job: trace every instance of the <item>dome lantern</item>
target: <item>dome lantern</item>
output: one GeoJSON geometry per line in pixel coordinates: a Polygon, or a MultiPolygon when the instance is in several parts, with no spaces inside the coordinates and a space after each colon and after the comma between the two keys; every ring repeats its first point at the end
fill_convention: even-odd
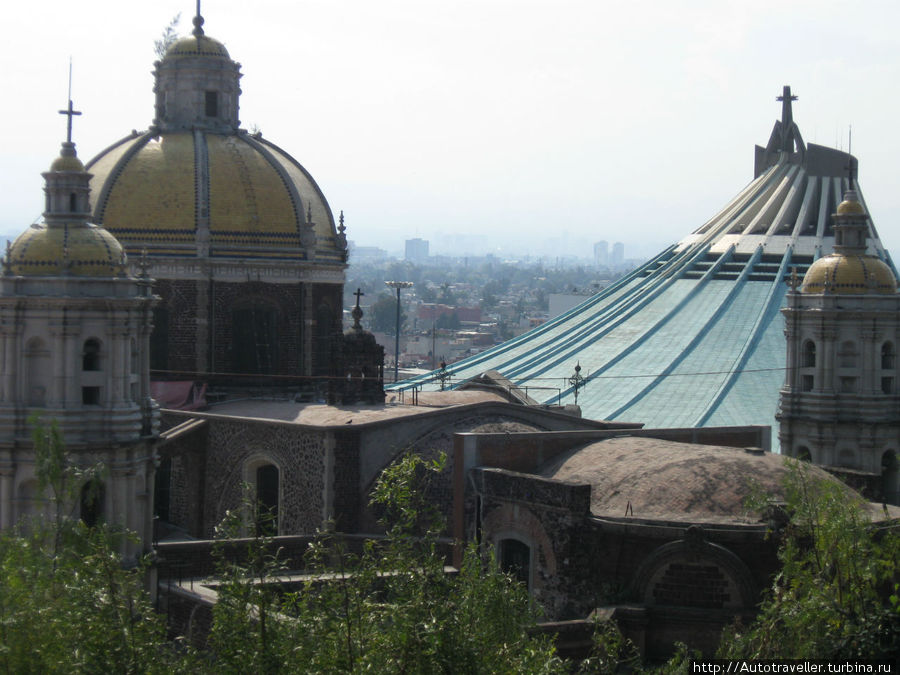
{"type": "Polygon", "coordinates": [[[124,275],[126,257],[123,248],[113,235],[103,228],[90,223],[90,181],[92,176],[78,158],[72,138],[71,117],[81,113],[73,110],[71,99],[67,110],[59,112],[68,116],[67,140],[63,142],[60,154],[51,165],[50,170],[44,173],[46,203],[43,223],[32,225],[9,246],[4,264],[5,275],[115,277],[124,275]]]}
{"type": "Polygon", "coordinates": [[[226,131],[239,129],[240,64],[232,60],[223,44],[205,35],[202,26],[204,22],[198,7],[197,14],[193,19],[194,29],[191,36],[181,38],[170,46],[162,60],[156,62],[154,71],[156,101],[154,126],[161,131],[187,130],[197,128],[226,131]]]}
{"type": "Polygon", "coordinates": [[[829,293],[859,295],[872,293],[879,294],[892,294],[897,292],[897,281],[891,268],[882,260],[866,253],[868,230],[868,215],[855,189],[851,187],[845,194],[833,217],[835,234],[834,253],[823,257],[814,262],[805,274],[800,292],[805,294],[816,293],[829,293]]]}

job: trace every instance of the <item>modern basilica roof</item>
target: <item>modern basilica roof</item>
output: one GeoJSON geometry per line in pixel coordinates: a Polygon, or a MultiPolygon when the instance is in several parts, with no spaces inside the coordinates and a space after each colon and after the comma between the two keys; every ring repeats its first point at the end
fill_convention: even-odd
{"type": "MultiPolygon", "coordinates": [[[[833,217],[858,163],[851,154],[804,142],[792,115],[790,87],[783,88],[782,119],[776,122],[766,147],[756,146],[755,178],[708,222],[634,271],[566,313],[514,339],[447,367],[454,387],[493,368],[542,403],[575,403],[575,393],[570,380],[577,364],[585,380],[576,400],[586,418],[640,422],[653,427],[681,427],[758,424],[774,426],[779,390],[784,381],[785,343],[781,311],[792,267],[801,278],[814,261],[832,252],[834,243],[833,217]]],[[[868,218],[869,252],[896,270],[868,218]]],[[[393,388],[441,388],[433,373],[397,383],[393,388]]],[[[855,185],[860,203],[865,204],[859,185],[855,185]]]]}

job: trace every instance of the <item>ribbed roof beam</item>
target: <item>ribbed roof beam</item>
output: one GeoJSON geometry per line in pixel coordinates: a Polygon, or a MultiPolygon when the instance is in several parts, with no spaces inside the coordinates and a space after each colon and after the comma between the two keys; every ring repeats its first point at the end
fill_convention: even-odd
{"type": "Polygon", "coordinates": [[[789,191],[792,176],[798,171],[798,167],[794,165],[789,167],[787,171],[774,186],[768,197],[743,231],[742,234],[764,234],[772,225],[778,223],[777,218],[772,214],[778,212],[779,206],[783,206],[787,201],[785,194],[789,191]]]}
{"type": "Polygon", "coordinates": [[[801,196],[807,183],[805,171],[799,166],[795,166],[783,201],[766,232],[766,236],[791,235],[793,231],[797,216],[801,207],[801,196]]]}
{"type": "Polygon", "coordinates": [[[817,180],[809,176],[803,171],[802,176],[805,181],[805,191],[800,209],[797,215],[794,228],[792,234],[792,246],[797,240],[801,235],[809,220],[811,207],[817,193],[817,180]]]}
{"type": "Polygon", "coordinates": [[[716,216],[710,219],[699,228],[694,231],[694,234],[704,234],[711,229],[716,232],[723,221],[729,220],[734,212],[740,209],[745,202],[756,192],[758,185],[766,181],[767,177],[766,174],[761,174],[752,181],[723,207],[716,216]]]}
{"type": "MultiPolygon", "coordinates": [[[[703,288],[719,271],[724,264],[730,261],[735,247],[731,246],[724,254],[717,259],[697,282],[693,289],[678,303],[674,306],[652,326],[626,348],[588,375],[585,382],[586,383],[602,375],[640,347],[691,302],[696,295],[701,292],[703,288]]],[[[604,416],[611,419],[615,417],[615,413],[604,416]]],[[[653,387],[652,382],[645,390],[653,387]]],[[[571,393],[570,389],[563,393],[571,393]]],[[[744,274],[749,267],[745,267],[744,274]]]]}
{"type": "Polygon", "coordinates": [[[741,212],[735,214],[729,223],[729,227],[715,234],[744,234],[747,227],[746,223],[751,223],[770,200],[782,183],[783,175],[789,169],[788,165],[778,165],[764,175],[765,180],[763,185],[752,194],[745,207],[741,212]]]}
{"type": "MultiPolygon", "coordinates": [[[[648,279],[662,278],[661,272],[673,256],[675,245],[668,248],[647,262],[576,307],[535,328],[492,348],[447,367],[446,372],[453,376],[467,370],[472,370],[480,364],[504,354],[510,353],[523,344],[526,344],[557,328],[568,321],[571,316],[581,314],[627,285],[637,276],[646,274],[648,279]]],[[[427,373],[405,381],[401,387],[387,386],[388,390],[407,390],[435,382],[439,371],[436,369],[427,373]]],[[[634,288],[620,299],[610,308],[606,308],[601,317],[605,316],[609,311],[630,300],[634,295],[646,292],[648,288],[634,288]]],[[[595,322],[597,314],[590,314],[577,325],[583,325],[595,322]]],[[[470,376],[464,377],[462,381],[455,383],[452,387],[458,386],[468,379],[482,373],[474,371],[470,376]]],[[[507,365],[508,361],[501,364],[492,364],[492,368],[499,369],[507,365]]],[[[511,359],[518,359],[519,355],[513,354],[511,359]]]]}
{"type": "Polygon", "coordinates": [[[729,375],[719,388],[707,407],[692,426],[703,426],[710,418],[727,395],[742,372],[762,335],[765,330],[767,324],[764,320],[767,315],[773,308],[773,303],[777,303],[780,308],[781,301],[778,293],[779,287],[785,278],[792,255],[792,248],[790,244],[786,249],[782,259],[776,279],[771,283],[767,298],[746,341],[737,357],[729,375]]]}
{"type": "MultiPolygon", "coordinates": [[[[664,292],[688,270],[708,253],[708,246],[702,246],[699,250],[693,249],[691,257],[667,273],[665,278],[654,284],[653,288],[637,301],[630,304],[623,302],[617,303],[615,318],[607,324],[605,316],[563,342],[554,344],[505,373],[511,381],[527,372],[529,378],[540,376],[556,365],[569,359],[587,344],[597,341],[640,311],[648,304],[664,292]],[[619,309],[622,305],[626,305],[626,311],[620,313],[619,309]],[[541,365],[537,370],[529,370],[536,365],[541,365]],[[601,331],[596,330],[602,325],[601,331]]],[[[702,282],[694,288],[682,302],[693,296],[702,285],[702,282]]],[[[650,334],[656,330],[654,326],[645,335],[650,334]]]]}
{"type": "MultiPolygon", "coordinates": [[[[669,365],[646,386],[627,402],[605,417],[615,419],[641,400],[673,373],[676,369],[702,341],[708,331],[721,317],[726,311],[732,301],[740,292],[742,284],[746,283],[747,278],[761,257],[762,251],[762,246],[758,246],[728,293],[727,299],[718,306],[715,311],[697,331],[691,341],[670,361],[669,365]]],[[[733,245],[729,250],[729,255],[734,249],[733,245]]],[[[705,275],[702,281],[707,280],[705,275]]]]}

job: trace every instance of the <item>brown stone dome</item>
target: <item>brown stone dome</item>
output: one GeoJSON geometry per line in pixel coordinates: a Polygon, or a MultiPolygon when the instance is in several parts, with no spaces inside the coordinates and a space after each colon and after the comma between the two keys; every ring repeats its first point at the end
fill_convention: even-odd
{"type": "MultiPolygon", "coordinates": [[[[758,522],[759,514],[750,513],[745,503],[748,497],[759,490],[777,500],[784,497],[783,482],[788,470],[783,456],[728,447],[690,444],[645,437],[620,437],[597,442],[569,452],[545,465],[539,473],[546,478],[592,485],[591,511],[594,516],[617,517],[628,515],[641,519],[699,522],[758,522]]],[[[819,479],[841,484],[821,468],[809,465],[808,471],[819,479]]],[[[848,496],[860,497],[849,488],[845,488],[848,496]]]]}

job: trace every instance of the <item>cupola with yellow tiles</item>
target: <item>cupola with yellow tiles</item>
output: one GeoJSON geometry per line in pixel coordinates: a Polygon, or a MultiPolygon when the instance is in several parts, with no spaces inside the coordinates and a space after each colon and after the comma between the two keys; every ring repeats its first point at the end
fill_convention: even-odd
{"type": "Polygon", "coordinates": [[[900,504],[897,459],[900,448],[900,396],[897,352],[900,347],[900,296],[897,292],[897,280],[888,262],[866,252],[870,229],[868,214],[850,178],[848,191],[834,213],[834,252],[813,262],[801,281],[793,274],[782,312],[785,319],[786,355],[785,379],[776,416],[779,422],[779,439],[782,453],[828,467],[840,475],[851,475],[858,485],[865,485],[870,499],[891,504],[900,504]]]}
{"type": "Polygon", "coordinates": [[[64,275],[98,277],[114,277],[124,275],[125,254],[117,239],[102,227],[89,223],[89,175],[77,156],[74,144],[70,140],[63,143],[60,156],[54,160],[49,171],[44,173],[46,202],[43,222],[32,225],[21,234],[7,250],[6,273],[23,276],[51,276],[64,275]]]}
{"type": "Polygon", "coordinates": [[[284,150],[261,135],[240,128],[239,109],[241,68],[222,43],[204,34],[204,18],[197,14],[192,35],[176,40],[155,65],[155,116],[147,132],[136,132],[112,145],[87,163],[92,176],[93,218],[117,236],[131,254],[145,249],[148,257],[293,261],[343,265],[346,259],[346,238],[342,227],[338,228],[326,198],[309,172],[284,150]]]}
{"type": "Polygon", "coordinates": [[[868,230],[868,216],[855,190],[851,189],[846,194],[833,216],[835,235],[834,253],[823,257],[814,262],[805,274],[800,289],[800,293],[829,293],[849,295],[871,294],[892,294],[897,292],[897,280],[888,264],[877,257],[866,253],[868,230]]]}
{"type": "Polygon", "coordinates": [[[332,370],[334,339],[342,334],[343,287],[348,254],[343,217],[338,224],[318,183],[296,159],[258,132],[247,132],[240,124],[241,67],[221,42],[206,35],[198,2],[192,33],[171,43],[154,66],[154,108],[151,125],[110,145],[86,164],[90,177],[90,218],[116,238],[133,261],[140,257],[161,299],[155,310],[150,358],[151,370],[159,381],[203,381],[221,387],[267,384],[271,375],[289,375],[297,388],[315,387],[332,370]]]}
{"type": "Polygon", "coordinates": [[[46,496],[37,477],[33,436],[36,418],[59,431],[70,454],[69,461],[80,468],[112,467],[100,475],[84,480],[73,499],[66,498],[64,508],[90,526],[102,520],[137,533],[139,539],[122,538],[118,552],[128,559],[148,552],[152,538],[152,502],[145,497],[153,492],[154,446],[159,430],[159,408],[151,396],[149,368],[149,339],[155,302],[151,278],[129,275],[123,248],[111,233],[89,221],[90,175],[78,158],[72,138],[72,117],[76,114],[70,100],[68,110],[59,111],[69,117],[67,140],[44,176],[45,207],[42,222],[28,227],[7,249],[0,276],[0,387],[0,459],[3,486],[0,490],[0,530],[11,526],[22,519],[46,514],[46,496]]]}

